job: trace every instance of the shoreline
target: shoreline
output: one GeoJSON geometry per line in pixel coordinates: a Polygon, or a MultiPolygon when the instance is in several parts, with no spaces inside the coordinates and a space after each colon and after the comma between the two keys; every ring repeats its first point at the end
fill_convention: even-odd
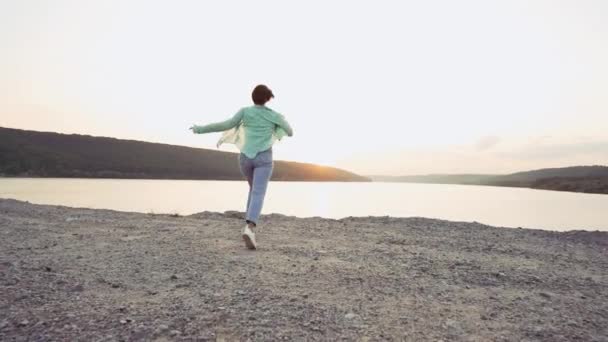
{"type": "MultiPolygon", "coordinates": [[[[424,216],[373,215],[330,217],[332,216],[321,216],[317,215],[305,216],[283,214],[279,212],[263,213],[262,217],[267,217],[275,215],[281,217],[286,217],[294,219],[323,219],[339,221],[346,219],[357,219],[380,218],[401,219],[405,220],[410,219],[423,219],[441,221],[448,223],[467,224],[478,224],[490,227],[504,229],[517,229],[540,230],[550,232],[604,232],[608,233],[608,225],[605,229],[597,227],[593,228],[578,227],[574,228],[544,228],[522,225],[515,225],[511,226],[488,223],[475,220],[464,220],[424,216]]],[[[156,211],[153,209],[139,211],[126,209],[102,207],[92,207],[55,203],[39,203],[28,200],[11,197],[4,197],[0,196],[0,201],[5,200],[21,202],[28,204],[46,206],[54,206],[69,209],[96,210],[114,211],[120,213],[146,214],[155,215],[166,215],[171,216],[188,217],[202,212],[183,213],[178,210],[156,211]]],[[[239,214],[244,219],[245,212],[234,210],[226,210],[224,211],[203,211],[203,213],[214,213],[219,214],[230,213],[234,215],[239,214]]]]}
{"type": "MultiPolygon", "coordinates": [[[[221,182],[243,182],[247,180],[243,179],[198,179],[176,178],[127,178],[105,177],[55,177],[33,176],[12,176],[0,175],[0,179],[4,178],[7,179],[65,179],[88,180],[144,180],[151,181],[149,180],[165,181],[198,181],[221,182]]],[[[300,183],[374,183],[373,181],[351,180],[296,180],[272,179],[271,182],[300,183]]]]}
{"type": "Polygon", "coordinates": [[[240,212],[203,212],[187,216],[176,216],[34,204],[0,198],[0,307],[0,339],[15,340],[181,340],[433,340],[468,341],[472,340],[605,341],[608,334],[608,232],[576,231],[558,232],[535,229],[498,228],[481,224],[420,218],[352,217],[338,220],[315,217],[298,218],[276,214],[266,215],[258,231],[259,251],[246,251],[240,238],[240,212]]]}

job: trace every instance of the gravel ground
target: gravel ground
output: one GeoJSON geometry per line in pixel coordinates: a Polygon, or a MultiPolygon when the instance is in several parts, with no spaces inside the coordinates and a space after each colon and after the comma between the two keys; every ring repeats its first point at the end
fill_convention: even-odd
{"type": "Polygon", "coordinates": [[[257,230],[260,247],[257,251],[246,250],[240,236],[241,212],[201,213],[184,217],[38,205],[12,200],[0,200],[0,341],[81,340],[85,341],[170,340],[264,341],[269,340],[522,341],[608,341],[608,232],[556,232],[528,229],[497,228],[476,223],[454,222],[422,218],[365,217],[338,219],[298,218],[272,214],[263,217],[263,226],[257,230]]]}

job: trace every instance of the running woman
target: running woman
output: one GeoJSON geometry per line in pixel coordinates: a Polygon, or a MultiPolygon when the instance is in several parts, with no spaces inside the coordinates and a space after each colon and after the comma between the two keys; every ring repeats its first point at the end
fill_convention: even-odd
{"type": "Polygon", "coordinates": [[[218,147],[223,143],[233,143],[240,149],[239,162],[241,172],[247,180],[249,187],[245,218],[246,224],[241,234],[248,249],[257,249],[254,229],[258,224],[268,184],[272,174],[274,164],[272,150],[273,144],[284,136],[293,136],[292,128],[283,116],[266,106],[267,102],[274,97],[272,92],[266,85],[257,85],[252,92],[252,98],[254,105],[242,108],[231,118],[225,121],[202,126],[194,125],[189,129],[196,134],[201,134],[215,132],[224,132],[218,143],[218,147]]]}

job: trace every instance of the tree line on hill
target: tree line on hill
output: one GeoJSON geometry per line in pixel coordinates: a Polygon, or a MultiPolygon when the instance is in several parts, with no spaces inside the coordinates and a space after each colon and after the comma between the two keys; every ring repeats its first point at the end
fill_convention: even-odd
{"type": "MultiPolygon", "coordinates": [[[[180,179],[207,180],[242,180],[238,165],[238,155],[233,153],[165,144],[83,135],[31,131],[0,127],[0,175],[5,176],[109,178],[180,179]]],[[[272,179],[284,181],[370,181],[370,179],[341,169],[305,163],[276,161],[272,179]]]]}

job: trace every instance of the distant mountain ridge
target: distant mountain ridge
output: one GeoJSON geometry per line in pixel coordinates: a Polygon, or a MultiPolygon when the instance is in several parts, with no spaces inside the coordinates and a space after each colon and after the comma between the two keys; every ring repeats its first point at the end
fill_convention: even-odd
{"type": "MultiPolygon", "coordinates": [[[[219,180],[239,180],[243,179],[238,166],[238,155],[234,153],[166,144],[83,135],[32,131],[0,127],[0,176],[111,178],[178,179],[219,180]]],[[[295,181],[370,181],[370,179],[341,169],[296,162],[276,161],[272,180],[295,181]]]]}
{"type": "Polygon", "coordinates": [[[497,176],[495,181],[510,182],[517,182],[536,181],[542,179],[553,178],[557,177],[576,178],[604,177],[608,177],[608,166],[593,165],[595,166],[577,166],[558,168],[548,168],[529,171],[519,172],[507,175],[497,176]]]}
{"type": "Polygon", "coordinates": [[[550,168],[527,171],[504,175],[472,174],[438,174],[403,176],[370,176],[373,181],[447,184],[488,185],[494,186],[525,187],[540,189],[592,193],[608,194],[608,166],[592,165],[594,166],[577,166],[558,168],[550,168]]]}

